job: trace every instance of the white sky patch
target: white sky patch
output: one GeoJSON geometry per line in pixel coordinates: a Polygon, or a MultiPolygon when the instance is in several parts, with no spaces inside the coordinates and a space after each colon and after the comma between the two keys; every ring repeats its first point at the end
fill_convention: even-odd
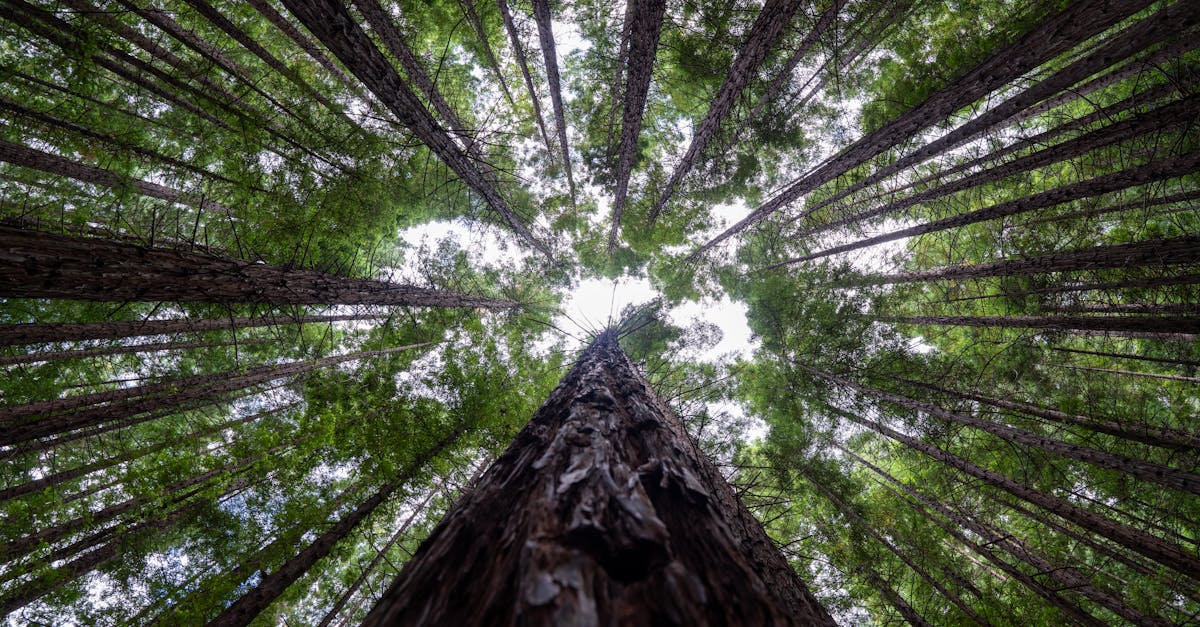
{"type": "Polygon", "coordinates": [[[563,303],[560,315],[555,318],[554,323],[558,328],[582,338],[593,332],[598,331],[617,321],[623,308],[627,305],[639,305],[647,302],[660,295],[645,277],[624,277],[615,280],[595,278],[583,280],[572,290],[563,303]]]}
{"type": "Polygon", "coordinates": [[[722,340],[698,356],[699,361],[715,362],[721,356],[728,354],[747,357],[752,353],[754,348],[751,331],[747,323],[748,308],[744,303],[733,301],[723,296],[720,300],[689,301],[672,308],[668,313],[671,322],[677,326],[685,327],[699,320],[717,325],[722,331],[722,340]]]}

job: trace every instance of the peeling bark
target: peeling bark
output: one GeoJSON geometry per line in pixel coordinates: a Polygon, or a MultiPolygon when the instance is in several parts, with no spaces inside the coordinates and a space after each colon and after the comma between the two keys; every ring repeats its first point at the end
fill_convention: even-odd
{"type": "Polygon", "coordinates": [[[712,464],[691,443],[677,418],[652,392],[617,346],[615,331],[607,331],[596,340],[506,452],[488,470],[469,497],[457,504],[428,538],[363,624],[529,625],[544,624],[608,625],[833,624],[712,464]]]}

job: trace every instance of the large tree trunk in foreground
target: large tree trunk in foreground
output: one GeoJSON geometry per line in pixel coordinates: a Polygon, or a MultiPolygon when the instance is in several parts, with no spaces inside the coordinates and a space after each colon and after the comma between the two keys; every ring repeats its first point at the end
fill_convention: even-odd
{"type": "Polygon", "coordinates": [[[596,340],[508,449],[489,469],[470,496],[452,508],[369,615],[364,624],[496,625],[533,624],[625,625],[834,624],[711,463],[694,447],[676,416],[653,393],[618,347],[615,331],[607,331],[596,340]]]}

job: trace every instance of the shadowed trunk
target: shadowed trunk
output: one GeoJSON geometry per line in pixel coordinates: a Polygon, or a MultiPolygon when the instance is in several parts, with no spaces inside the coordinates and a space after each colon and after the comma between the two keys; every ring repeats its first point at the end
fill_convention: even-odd
{"type": "Polygon", "coordinates": [[[218,331],[260,327],[357,321],[380,320],[388,318],[388,314],[367,313],[361,314],[317,315],[294,316],[272,315],[252,317],[208,318],[194,318],[76,323],[32,323],[0,325],[0,346],[110,339],[218,331]]]}
{"type": "Polygon", "coordinates": [[[690,441],[677,417],[655,396],[617,345],[616,332],[609,330],[595,341],[505,453],[495,462],[468,497],[457,504],[433,532],[363,624],[622,624],[626,625],[833,624],[716,469],[690,441]]]}
{"type": "Polygon", "coordinates": [[[527,57],[509,7],[506,0],[496,0],[519,67],[526,87],[533,110],[537,127],[551,159],[554,159],[553,143],[550,138],[547,130],[540,103],[529,67],[527,57]]]}
{"type": "Polygon", "coordinates": [[[561,82],[557,60],[556,45],[552,28],[552,16],[549,0],[532,0],[533,11],[538,30],[552,105],[555,117],[560,150],[565,173],[567,178],[572,206],[576,205],[576,194],[568,143],[565,113],[562,97],[561,82]]]}

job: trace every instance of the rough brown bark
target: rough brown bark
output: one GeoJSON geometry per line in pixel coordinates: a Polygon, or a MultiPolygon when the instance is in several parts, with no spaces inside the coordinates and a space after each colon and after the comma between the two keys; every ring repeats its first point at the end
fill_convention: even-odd
{"type": "Polygon", "coordinates": [[[735,58],[726,78],[718,90],[707,113],[697,128],[685,153],[676,166],[670,178],[649,211],[649,220],[652,225],[672,197],[675,190],[692,168],[712,140],[744,89],[757,74],[759,66],[776,44],[801,4],[801,0],[766,0],[763,7],[748,31],[745,42],[735,58]]]}
{"type": "Polygon", "coordinates": [[[618,233],[637,147],[659,39],[661,33],[666,4],[665,0],[629,0],[626,17],[629,45],[621,131],[613,204],[613,216],[608,245],[611,252],[616,246],[618,233]]]}
{"type": "Polygon", "coordinates": [[[293,583],[302,576],[318,561],[330,553],[336,544],[349,534],[381,504],[387,500],[396,490],[405,485],[435,457],[459,438],[465,430],[460,428],[456,430],[419,456],[393,480],[384,485],[293,557],[289,559],[271,574],[263,576],[255,587],[228,607],[210,623],[208,627],[231,627],[249,624],[293,583]]]}
{"type": "Polygon", "coordinates": [[[1003,423],[981,418],[971,413],[948,410],[942,407],[870,386],[825,372],[800,365],[803,370],[830,383],[909,409],[924,413],[943,420],[989,433],[1005,440],[1065,458],[1078,460],[1102,468],[1114,470],[1149,483],[1153,483],[1200,495],[1200,475],[1180,470],[1156,463],[1112,454],[1105,451],[1048,437],[1003,423]]]}
{"type": "Polygon", "coordinates": [[[506,0],[497,0],[498,6],[526,87],[533,110],[536,124],[552,160],[554,156],[553,143],[550,138],[542,112],[540,101],[535,88],[524,47],[521,42],[519,33],[506,0]]]}
{"type": "Polygon", "coordinates": [[[283,0],[284,4],[386,107],[472,189],[524,240],[548,257],[552,256],[550,249],[536,238],[524,223],[512,210],[484,174],[437,123],[428,111],[349,13],[347,8],[338,0],[283,0]]]}
{"type": "Polygon", "coordinates": [[[388,314],[365,313],[357,314],[289,316],[273,315],[251,317],[163,319],[82,323],[33,323],[0,325],[0,346],[24,345],[57,342],[69,342],[192,333],[299,324],[314,324],[347,321],[362,321],[386,319],[388,314]]]}
{"type": "Polygon", "coordinates": [[[251,262],[218,255],[165,248],[144,247],[105,239],[66,236],[0,225],[0,296],[19,298],[56,298],[112,302],[157,301],[230,303],[381,305],[506,308],[519,305],[513,301],[366,279],[347,278],[304,269],[296,269],[251,262]]]}
{"type": "Polygon", "coordinates": [[[191,193],[184,192],[155,183],[126,176],[104,169],[75,161],[34,148],[0,140],[0,160],[20,166],[117,190],[130,188],[138,194],[174,203],[178,203],[222,215],[234,215],[233,211],[221,204],[191,193]]]}
{"type": "Polygon", "coordinates": [[[555,117],[560,151],[569,188],[572,205],[575,205],[576,192],[568,144],[567,131],[555,42],[552,26],[552,18],[549,0],[531,0],[535,20],[538,29],[540,46],[542,51],[552,105],[555,117]]]}
{"type": "Polygon", "coordinates": [[[770,267],[775,267],[808,261],[900,239],[1025,213],[1080,199],[1093,197],[1157,181],[1188,175],[1200,168],[1200,151],[1193,151],[1185,154],[1106,174],[1025,197],[923,224],[860,240],[791,259],[770,267]]]}
{"type": "Polygon", "coordinates": [[[822,164],[784,191],[757,208],[746,217],[694,251],[688,258],[693,261],[726,239],[739,233],[808,192],[877,155],[993,91],[1150,4],[1150,0],[1091,0],[1072,3],[1058,14],[1050,16],[1016,41],[995,51],[989,58],[933,94],[928,99],[878,130],[859,140],[822,164]]]}
{"type": "Polygon", "coordinates": [[[927,270],[866,277],[858,284],[889,284],[926,281],[953,280],[1103,269],[1174,265],[1200,262],[1200,235],[1173,237],[1122,244],[1097,246],[1079,250],[991,262],[946,267],[927,270]]]}
{"type": "Polygon", "coordinates": [[[363,624],[622,624],[626,625],[833,624],[715,468],[692,444],[677,417],[655,396],[618,347],[615,331],[606,331],[592,345],[502,457],[493,464],[467,499],[458,503],[424,543],[363,624]],[[466,588],[481,593],[464,597],[466,588]]]}

